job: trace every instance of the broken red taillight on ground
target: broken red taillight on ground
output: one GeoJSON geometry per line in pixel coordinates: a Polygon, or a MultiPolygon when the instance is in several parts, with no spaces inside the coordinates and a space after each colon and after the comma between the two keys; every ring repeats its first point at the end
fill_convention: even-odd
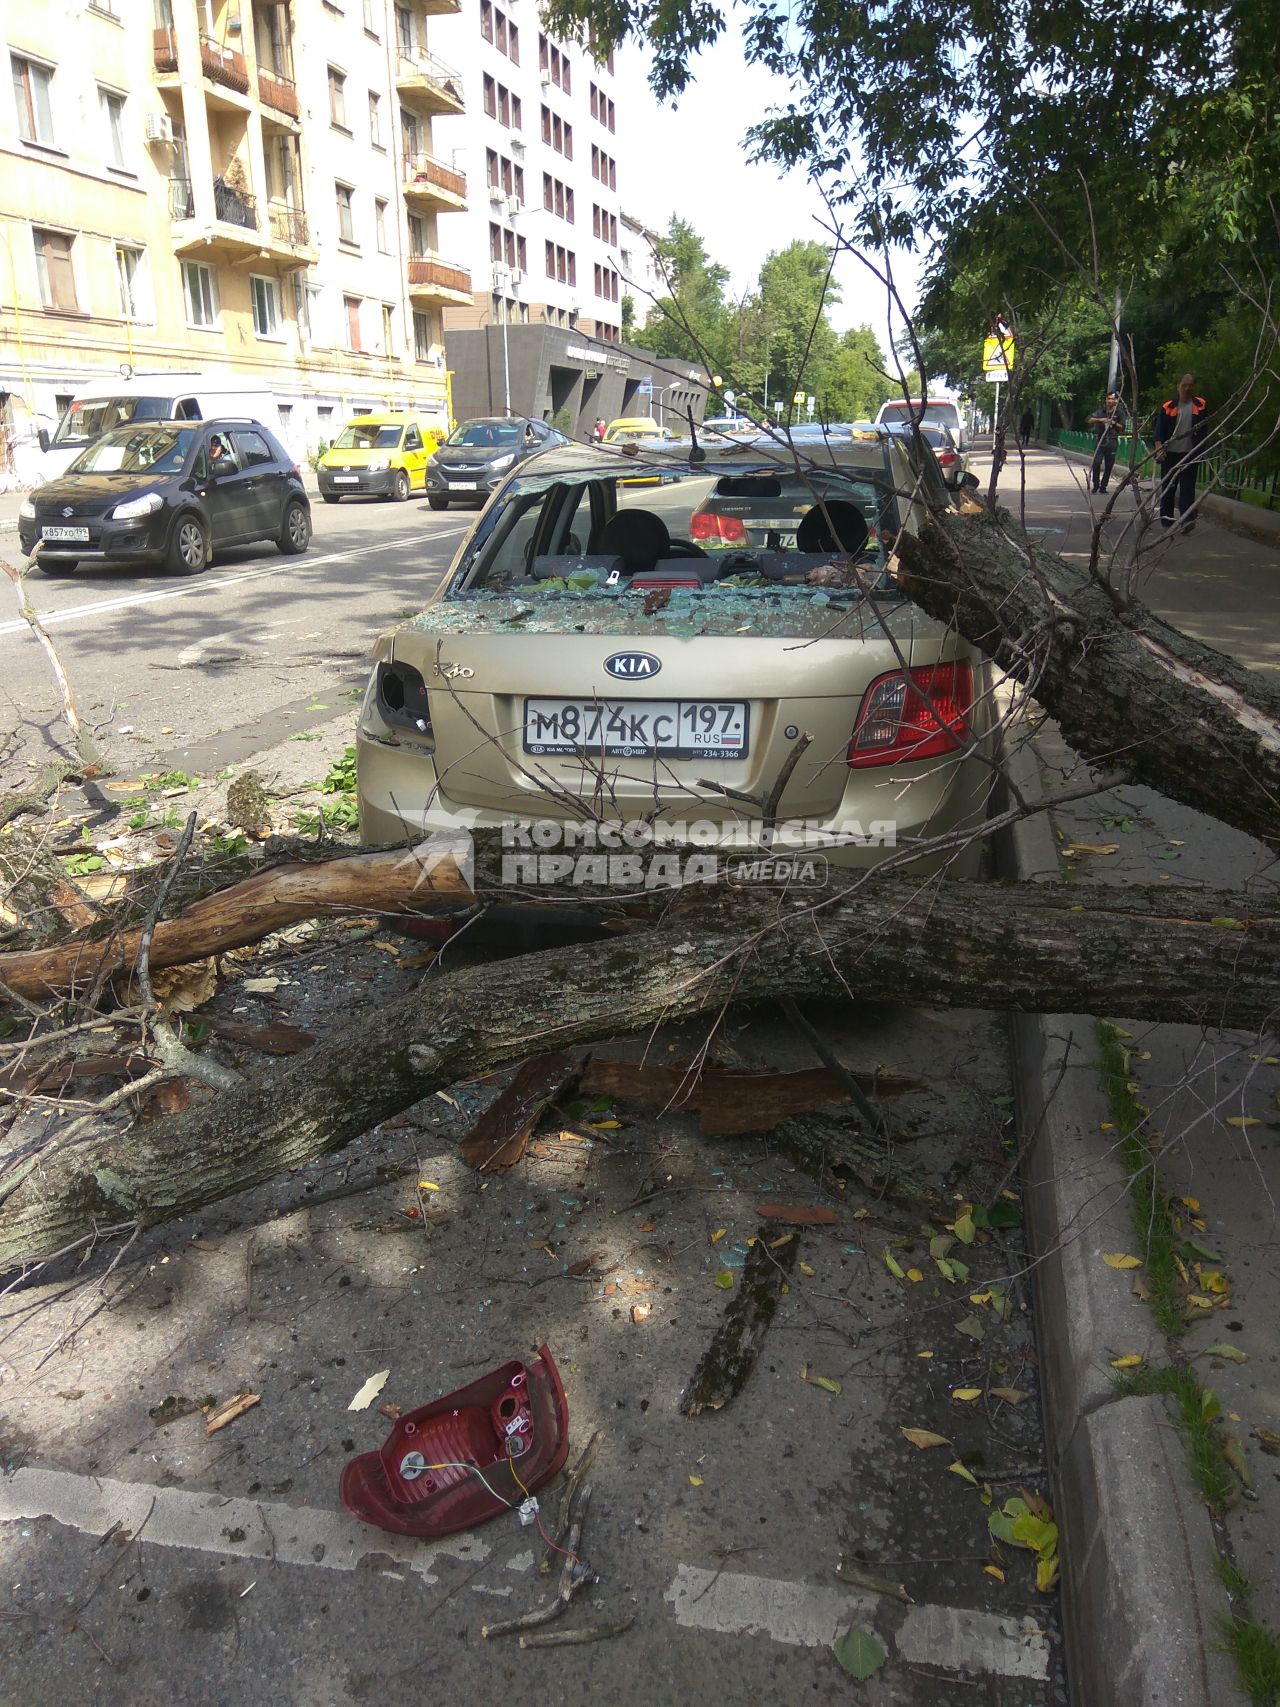
{"type": "Polygon", "coordinates": [[[343,1469],[339,1493],[344,1507],[359,1519],[391,1532],[433,1538],[466,1529],[517,1506],[562,1469],[568,1450],[568,1412],[561,1379],[546,1344],[533,1363],[509,1362],[464,1387],[398,1418],[380,1449],[354,1457],[343,1469]]]}
{"type": "Polygon", "coordinates": [[[847,762],[852,769],[894,762],[929,759],[957,751],[969,736],[969,718],[973,704],[973,678],[968,662],[948,662],[889,673],[876,679],[866,691],[848,751],[847,762]]]}

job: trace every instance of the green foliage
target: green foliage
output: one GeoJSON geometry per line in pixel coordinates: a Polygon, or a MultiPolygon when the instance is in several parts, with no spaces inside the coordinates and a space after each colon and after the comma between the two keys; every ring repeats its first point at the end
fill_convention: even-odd
{"type": "Polygon", "coordinates": [[[356,787],[356,751],[354,746],[348,746],[338,760],[334,761],[325,777],[319,785],[321,792],[328,793],[354,794],[356,787]]]}
{"type": "Polygon", "coordinates": [[[623,340],[629,342],[634,339],[637,328],[637,323],[635,299],[629,294],[624,294],[621,300],[621,331],[623,340]]]}

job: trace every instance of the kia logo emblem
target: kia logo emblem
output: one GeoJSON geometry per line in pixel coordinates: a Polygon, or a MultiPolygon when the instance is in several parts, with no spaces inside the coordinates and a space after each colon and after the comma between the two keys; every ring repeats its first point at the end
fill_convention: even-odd
{"type": "Polygon", "coordinates": [[[661,669],[661,661],[652,655],[642,652],[620,652],[607,658],[604,663],[605,670],[612,677],[629,680],[643,680],[655,676],[661,669]]]}

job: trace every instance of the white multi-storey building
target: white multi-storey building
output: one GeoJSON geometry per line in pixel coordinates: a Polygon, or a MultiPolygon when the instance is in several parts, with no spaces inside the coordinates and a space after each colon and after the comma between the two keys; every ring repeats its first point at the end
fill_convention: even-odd
{"type": "Polygon", "coordinates": [[[449,130],[456,160],[470,182],[471,211],[463,223],[465,248],[458,257],[472,274],[472,308],[445,310],[445,329],[542,322],[608,342],[621,340],[620,212],[613,54],[598,63],[582,48],[559,45],[543,32],[536,9],[515,0],[463,0],[459,14],[433,22],[432,38],[442,55],[460,68],[468,90],[467,110],[449,130]]]}

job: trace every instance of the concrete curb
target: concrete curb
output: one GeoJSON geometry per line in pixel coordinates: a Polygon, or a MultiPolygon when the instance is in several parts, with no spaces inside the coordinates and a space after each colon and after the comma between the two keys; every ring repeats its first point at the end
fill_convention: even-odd
{"type": "MultiPolygon", "coordinates": [[[[1114,1399],[1111,1357],[1157,1349],[1159,1334],[1126,1273],[1105,1266],[1104,1253],[1132,1249],[1125,1170],[1102,1123],[1109,1118],[1098,1066],[1093,1020],[1087,1016],[1018,1015],[1013,1024],[1014,1084],[1020,1131],[1030,1138],[1023,1173],[1029,1240],[1036,1259],[1035,1294],[1048,1457],[1061,1533],[1063,1611],[1069,1678],[1080,1707],[1219,1707],[1237,1697],[1233,1665],[1218,1646],[1214,1612],[1226,1603],[1212,1573],[1214,1538],[1207,1512],[1189,1484],[1179,1438],[1162,1399],[1114,1399]]],[[[1060,871],[1051,826],[1043,815],[1015,826],[996,851],[1003,874],[1025,881],[1055,878],[1060,871]]],[[[1025,744],[1006,753],[1006,764],[1025,797],[1043,792],[1035,761],[1025,744]]]]}

